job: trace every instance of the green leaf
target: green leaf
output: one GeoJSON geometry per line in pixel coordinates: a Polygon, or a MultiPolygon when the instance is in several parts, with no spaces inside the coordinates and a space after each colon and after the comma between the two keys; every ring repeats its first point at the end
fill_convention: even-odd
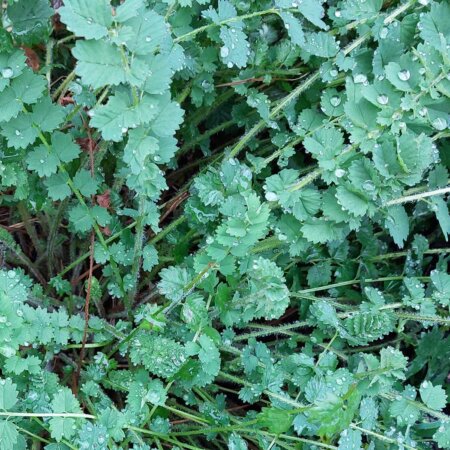
{"type": "Polygon", "coordinates": [[[137,104],[134,101],[126,92],[120,91],[117,94],[110,98],[107,104],[94,110],[94,114],[91,120],[91,125],[101,130],[102,136],[105,140],[121,141],[128,128],[135,128],[142,124],[146,124],[156,117],[159,111],[158,101],[153,97],[144,95],[137,104]]]}
{"type": "Polygon", "coordinates": [[[16,118],[11,120],[7,123],[0,126],[2,127],[1,134],[8,140],[8,146],[18,149],[23,149],[34,143],[38,136],[38,131],[33,125],[30,114],[21,114],[16,118]]]}
{"type": "Polygon", "coordinates": [[[450,302],[450,275],[447,273],[435,270],[432,270],[430,276],[435,289],[433,293],[433,299],[440,303],[442,306],[447,307],[450,302]]]}
{"type": "Polygon", "coordinates": [[[125,39],[125,44],[130,51],[137,55],[147,55],[153,53],[158,49],[166,45],[169,39],[169,35],[164,18],[155,12],[150,10],[144,10],[138,15],[123,22],[123,25],[127,27],[129,34],[125,39]]]}
{"type": "Polygon", "coordinates": [[[58,10],[61,17],[61,21],[67,25],[67,28],[78,36],[84,37],[87,39],[99,39],[108,35],[108,29],[112,24],[112,12],[109,0],[94,0],[87,2],[84,0],[66,0],[63,7],[58,10]]]}
{"type": "Polygon", "coordinates": [[[164,95],[159,100],[159,110],[157,115],[151,126],[152,132],[159,137],[171,137],[180,126],[183,120],[183,111],[179,105],[179,104],[171,100],[169,95],[164,95]]]}
{"type": "Polygon", "coordinates": [[[223,45],[220,50],[220,54],[222,61],[226,64],[228,68],[232,68],[234,66],[241,68],[245,67],[248,59],[249,45],[247,38],[244,32],[238,29],[225,26],[220,27],[220,37],[223,43],[223,45]]]}
{"type": "Polygon", "coordinates": [[[202,349],[199,352],[199,357],[202,366],[202,370],[209,375],[213,377],[217,376],[220,370],[220,354],[217,348],[211,338],[203,334],[200,337],[198,341],[202,349]]]}
{"type": "Polygon", "coordinates": [[[19,77],[13,80],[11,87],[14,91],[18,99],[19,100],[26,104],[32,104],[36,103],[38,99],[42,96],[43,92],[46,87],[46,81],[44,77],[36,74],[27,68],[23,72],[19,77]]]}
{"type": "Polygon", "coordinates": [[[178,267],[173,266],[168,268],[162,269],[160,273],[161,280],[158,284],[158,288],[162,295],[175,302],[181,299],[185,294],[184,290],[191,280],[189,274],[188,270],[178,267]]]}
{"type": "Polygon", "coordinates": [[[74,57],[77,59],[76,72],[81,78],[84,84],[89,85],[96,89],[100,88],[107,85],[118,85],[127,81],[128,76],[124,66],[120,49],[114,45],[103,40],[95,41],[88,41],[78,40],[72,51],[74,57]]]}
{"type": "Polygon", "coordinates": [[[433,438],[437,443],[440,448],[446,449],[450,448],[450,423],[449,421],[447,422],[443,422],[433,436],[433,438]]]}
{"type": "Polygon", "coordinates": [[[29,153],[26,159],[28,169],[31,170],[36,171],[40,177],[49,176],[56,173],[59,163],[58,159],[54,154],[50,153],[44,145],[39,145],[41,146],[36,147],[33,151],[29,153]]]}
{"type": "Polygon", "coordinates": [[[289,430],[292,424],[293,418],[291,414],[287,411],[272,407],[263,407],[261,412],[258,415],[258,424],[263,427],[268,429],[272,433],[276,434],[280,434],[284,433],[289,430]]]}
{"type": "Polygon", "coordinates": [[[446,240],[448,240],[448,236],[450,233],[450,218],[449,209],[446,201],[440,197],[436,197],[432,199],[432,205],[431,209],[435,212],[436,218],[437,218],[443,234],[446,240]]]}
{"type": "Polygon", "coordinates": [[[12,422],[5,420],[0,420],[0,443],[2,450],[15,450],[15,445],[18,441],[19,436],[18,431],[16,427],[12,422]]]}
{"type": "MultiPolygon", "coordinates": [[[[82,413],[79,403],[72,393],[68,388],[64,387],[59,392],[55,394],[51,402],[52,410],[55,413],[82,413]]],[[[49,420],[51,434],[59,443],[63,438],[70,439],[75,433],[76,423],[76,419],[64,417],[56,417],[49,420]]]]}
{"type": "Polygon", "coordinates": [[[344,429],[341,434],[339,440],[338,450],[362,450],[362,435],[360,431],[351,429],[344,429]]]}
{"type": "Polygon", "coordinates": [[[11,379],[7,378],[8,379],[0,379],[0,409],[5,411],[9,411],[14,407],[18,400],[18,396],[17,385],[13,383],[11,379]]]}
{"type": "Polygon", "coordinates": [[[228,450],[248,450],[248,447],[246,441],[236,433],[231,433],[228,440],[228,450]]]}
{"type": "Polygon", "coordinates": [[[400,398],[395,400],[391,404],[389,410],[393,417],[397,418],[397,423],[401,426],[413,425],[418,419],[420,415],[420,411],[415,404],[410,401],[415,400],[416,392],[414,388],[410,386],[406,386],[400,398]]]}
{"type": "Polygon", "coordinates": [[[304,145],[307,151],[311,153],[317,160],[321,168],[328,170],[334,170],[336,165],[334,158],[337,155],[343,150],[344,139],[342,133],[336,128],[328,126],[313,133],[311,137],[306,137],[304,141],[304,145]]]}
{"type": "Polygon", "coordinates": [[[300,2],[298,2],[298,9],[301,14],[308,20],[313,24],[322,29],[327,29],[328,27],[322,20],[325,14],[323,6],[322,7],[323,0],[303,0],[300,2]]]}
{"type": "Polygon", "coordinates": [[[436,49],[442,51],[445,47],[445,43],[450,43],[450,31],[448,28],[448,24],[447,19],[450,14],[450,5],[445,2],[433,2],[430,11],[421,15],[419,28],[422,39],[436,49]]]}
{"type": "Polygon", "coordinates": [[[398,205],[388,208],[388,215],[386,220],[385,225],[394,241],[398,247],[402,248],[406,239],[409,234],[409,222],[407,214],[403,206],[398,205]]]}
{"type": "Polygon", "coordinates": [[[350,424],[359,405],[360,395],[357,390],[346,396],[345,400],[330,392],[329,392],[314,406],[308,411],[308,419],[319,427],[317,433],[320,436],[331,436],[346,429],[350,424]]]}
{"type": "Polygon", "coordinates": [[[9,5],[7,11],[8,17],[11,21],[12,25],[12,33],[22,42],[29,44],[33,43],[44,37],[48,34],[49,26],[49,19],[53,14],[53,10],[50,6],[48,0],[20,0],[9,5]]]}
{"type": "Polygon", "coordinates": [[[313,55],[325,58],[330,58],[336,55],[339,49],[339,46],[336,41],[334,37],[327,33],[323,32],[319,32],[317,33],[305,33],[305,42],[303,46],[304,50],[313,55]]]}
{"type": "Polygon", "coordinates": [[[149,244],[147,244],[143,249],[143,269],[146,271],[151,271],[158,263],[158,253],[156,249],[153,245],[149,244]]]}
{"type": "Polygon", "coordinates": [[[57,131],[52,134],[52,151],[56,154],[60,161],[64,163],[68,163],[72,161],[78,157],[80,153],[80,149],[78,145],[73,142],[72,138],[69,134],[65,134],[61,132],[57,131]]]}
{"type": "Polygon", "coordinates": [[[116,13],[113,19],[117,22],[122,23],[130,19],[139,15],[141,9],[144,5],[144,0],[126,0],[116,8],[116,13]]]}
{"type": "Polygon", "coordinates": [[[33,107],[32,118],[33,122],[44,132],[51,132],[58,128],[63,121],[65,117],[65,113],[63,109],[58,105],[52,104],[50,97],[44,97],[33,107]]]}
{"type": "Polygon", "coordinates": [[[137,336],[133,343],[138,345],[132,345],[130,352],[131,361],[135,364],[143,364],[146,369],[151,373],[157,376],[165,378],[169,378],[177,373],[186,361],[186,355],[184,347],[175,340],[152,334],[145,333],[137,336]]]}
{"type": "Polygon", "coordinates": [[[69,211],[69,219],[75,230],[82,233],[90,230],[93,224],[93,219],[88,210],[84,205],[78,205],[74,207],[69,211]]]}
{"type": "Polygon", "coordinates": [[[368,201],[366,197],[360,192],[353,189],[351,185],[341,185],[337,187],[336,193],[336,197],[338,202],[343,208],[351,213],[356,216],[361,216],[365,215],[368,209],[368,201]]]}
{"type": "Polygon", "coordinates": [[[11,89],[4,89],[0,94],[0,122],[5,122],[17,116],[22,109],[20,101],[16,97],[15,92],[11,89]]]}
{"type": "Polygon", "coordinates": [[[148,131],[143,127],[139,127],[136,129],[132,129],[128,134],[128,141],[126,147],[125,145],[123,160],[129,165],[130,169],[133,174],[139,174],[144,169],[147,158],[150,156],[156,161],[159,148],[158,140],[154,137],[148,135],[148,131]]]}
{"type": "Polygon", "coordinates": [[[110,223],[111,219],[111,217],[106,208],[101,207],[101,206],[96,205],[92,208],[91,213],[92,211],[92,216],[95,220],[100,226],[104,227],[110,223]]]}
{"type": "Polygon", "coordinates": [[[447,396],[443,388],[439,385],[435,386],[429,381],[426,380],[421,383],[419,391],[422,401],[430,408],[434,410],[442,410],[446,405],[447,400],[447,396]]]}
{"type": "Polygon", "coordinates": [[[383,5],[383,0],[368,0],[361,2],[358,0],[343,0],[341,7],[341,16],[346,19],[352,21],[354,20],[371,19],[377,15],[381,9],[383,5]]]}
{"type": "Polygon", "coordinates": [[[310,219],[301,226],[301,230],[304,237],[309,241],[315,243],[324,243],[342,238],[344,230],[342,227],[340,227],[334,223],[323,219],[310,219]]]}
{"type": "Polygon", "coordinates": [[[95,194],[98,189],[98,184],[96,180],[91,175],[90,171],[84,169],[80,169],[76,174],[73,180],[74,186],[80,191],[83,196],[88,197],[95,194]]]}
{"type": "Polygon", "coordinates": [[[288,34],[293,44],[297,45],[301,47],[305,44],[305,38],[303,28],[301,22],[292,14],[288,12],[281,12],[280,15],[283,21],[288,34]]]}

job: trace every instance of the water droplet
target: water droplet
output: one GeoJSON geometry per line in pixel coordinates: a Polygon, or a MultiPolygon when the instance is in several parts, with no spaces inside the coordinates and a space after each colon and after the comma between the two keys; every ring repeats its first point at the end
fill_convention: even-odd
{"type": "Polygon", "coordinates": [[[389,99],[387,95],[382,94],[377,97],[377,102],[382,105],[387,105],[389,101],[389,99]]]}
{"type": "Polygon", "coordinates": [[[146,42],[150,42],[151,40],[151,38],[152,37],[148,36],[145,38],[146,42]]]}
{"type": "Polygon", "coordinates": [[[8,79],[12,77],[14,73],[11,67],[6,67],[1,70],[2,77],[8,79]]]}
{"type": "Polygon", "coordinates": [[[424,107],[422,108],[418,111],[418,112],[420,116],[425,117],[427,115],[428,111],[429,110],[425,107],[424,107]]]}
{"type": "Polygon", "coordinates": [[[419,0],[418,3],[423,6],[427,6],[429,4],[429,0],[419,0]]]}
{"type": "Polygon", "coordinates": [[[337,169],[336,169],[334,173],[337,178],[339,178],[343,177],[346,173],[347,172],[343,169],[339,168],[337,169]]]}
{"type": "Polygon", "coordinates": [[[227,64],[228,69],[229,68],[232,68],[233,66],[233,64],[230,60],[227,64]]]}
{"type": "Polygon", "coordinates": [[[22,133],[18,130],[15,130],[15,132],[16,136],[20,136],[21,134],[22,133]]]}
{"type": "Polygon", "coordinates": [[[341,102],[341,98],[338,96],[332,96],[330,99],[330,104],[335,107],[339,106],[341,102]]]}
{"type": "Polygon", "coordinates": [[[366,191],[373,192],[375,190],[375,186],[372,181],[368,181],[370,180],[366,181],[365,181],[362,186],[366,191]]]}
{"type": "Polygon", "coordinates": [[[87,17],[87,22],[88,24],[92,24],[93,20],[93,19],[89,17],[88,19],[87,17]]]}
{"type": "Polygon", "coordinates": [[[337,10],[336,10],[334,14],[336,18],[337,16],[337,18],[341,17],[341,11],[337,10]]]}
{"type": "Polygon", "coordinates": [[[285,27],[288,31],[290,27],[290,26],[287,22],[285,25],[285,27]]]}
{"type": "Polygon", "coordinates": [[[276,193],[268,191],[265,195],[266,200],[271,202],[273,201],[277,201],[278,199],[278,195],[276,193]]]}
{"type": "Polygon", "coordinates": [[[381,39],[385,39],[388,35],[389,30],[387,29],[389,28],[383,27],[380,31],[379,36],[381,39]]]}
{"type": "Polygon", "coordinates": [[[410,74],[409,70],[405,69],[400,71],[399,70],[398,75],[397,73],[399,79],[403,81],[408,81],[410,78],[410,74]]]}
{"type": "Polygon", "coordinates": [[[358,84],[365,83],[367,82],[367,77],[363,74],[358,74],[354,76],[354,82],[358,84]]]}
{"type": "Polygon", "coordinates": [[[437,117],[432,123],[433,126],[436,130],[441,131],[447,128],[448,125],[446,120],[440,117],[437,117]]]}
{"type": "Polygon", "coordinates": [[[44,164],[45,161],[42,159],[40,159],[40,164],[44,164]]]}
{"type": "Polygon", "coordinates": [[[121,130],[122,134],[125,134],[128,130],[128,128],[124,127],[122,127],[121,130]]]}
{"type": "Polygon", "coordinates": [[[332,77],[336,77],[338,75],[338,71],[336,69],[332,69],[330,70],[330,74],[332,77]]]}
{"type": "Polygon", "coordinates": [[[220,55],[222,58],[226,58],[229,54],[229,50],[228,47],[224,46],[222,47],[221,47],[220,51],[220,55]]]}

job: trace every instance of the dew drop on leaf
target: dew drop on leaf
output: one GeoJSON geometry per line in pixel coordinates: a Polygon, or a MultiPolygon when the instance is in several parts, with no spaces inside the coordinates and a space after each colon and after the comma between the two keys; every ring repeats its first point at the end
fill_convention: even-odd
{"type": "Polygon", "coordinates": [[[367,81],[367,77],[363,74],[358,74],[354,76],[354,82],[357,84],[366,83],[367,81]]]}
{"type": "Polygon", "coordinates": [[[388,35],[389,31],[388,28],[384,27],[380,30],[379,36],[381,39],[385,39],[388,35]]]}
{"type": "Polygon", "coordinates": [[[266,200],[269,201],[277,201],[278,199],[278,195],[276,193],[272,192],[267,192],[265,195],[266,200]]]}
{"type": "Polygon", "coordinates": [[[377,97],[377,102],[382,105],[387,105],[389,101],[389,99],[387,95],[382,94],[377,97]]]}
{"type": "Polygon", "coordinates": [[[229,54],[229,50],[228,47],[224,46],[222,46],[220,50],[220,54],[222,58],[226,58],[229,54]]]}
{"type": "Polygon", "coordinates": [[[419,113],[420,116],[425,117],[427,115],[428,109],[425,107],[424,107],[420,109],[418,113],[419,113]]]}
{"type": "Polygon", "coordinates": [[[398,78],[402,81],[408,81],[410,78],[410,74],[409,70],[405,69],[398,72],[398,78]]]}
{"type": "Polygon", "coordinates": [[[448,125],[446,120],[440,117],[439,117],[434,120],[433,120],[432,124],[435,129],[439,131],[441,131],[447,128],[448,125]]]}
{"type": "Polygon", "coordinates": [[[338,96],[334,96],[330,98],[330,104],[335,107],[339,106],[341,102],[341,98],[338,96]]]}
{"type": "Polygon", "coordinates": [[[13,76],[13,72],[12,68],[8,67],[6,67],[1,70],[2,77],[8,79],[12,77],[13,76]]]}

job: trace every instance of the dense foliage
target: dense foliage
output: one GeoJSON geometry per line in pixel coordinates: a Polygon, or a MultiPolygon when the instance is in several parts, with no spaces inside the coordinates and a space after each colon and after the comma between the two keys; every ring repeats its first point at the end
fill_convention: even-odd
{"type": "Polygon", "coordinates": [[[358,450],[450,448],[450,416],[446,412],[450,355],[450,277],[448,270],[450,135],[450,4],[445,0],[11,0],[3,2],[0,47],[0,371],[0,450],[207,449],[325,449],[358,450]]]}

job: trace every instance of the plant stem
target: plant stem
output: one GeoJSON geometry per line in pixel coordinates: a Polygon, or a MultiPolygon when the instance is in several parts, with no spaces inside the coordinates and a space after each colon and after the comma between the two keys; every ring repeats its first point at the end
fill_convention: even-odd
{"type": "Polygon", "coordinates": [[[193,30],[174,39],[174,43],[176,43],[188,40],[200,33],[212,28],[219,27],[223,25],[251,18],[265,15],[270,14],[278,14],[281,10],[273,8],[268,9],[247,14],[226,19],[217,23],[213,23],[206,25],[200,27],[193,30]]]}
{"type": "Polygon", "coordinates": [[[59,96],[64,94],[68,87],[71,82],[75,79],[76,75],[75,70],[71,71],[73,72],[70,72],[63,82],[57,88],[52,95],[52,97],[53,101],[58,100],[59,96]]]}
{"type": "Polygon", "coordinates": [[[423,199],[429,197],[439,195],[443,195],[450,192],[450,186],[445,186],[447,187],[417,194],[411,195],[406,196],[391,200],[385,203],[385,206],[389,206],[412,202],[423,199]]]}
{"type": "Polygon", "coordinates": [[[136,229],[134,247],[133,262],[131,272],[131,279],[132,287],[126,297],[126,304],[125,304],[129,317],[131,317],[133,305],[137,290],[139,276],[142,260],[142,251],[144,240],[144,220],[146,201],[145,196],[140,196],[139,199],[138,216],[135,229],[136,229]]]}

